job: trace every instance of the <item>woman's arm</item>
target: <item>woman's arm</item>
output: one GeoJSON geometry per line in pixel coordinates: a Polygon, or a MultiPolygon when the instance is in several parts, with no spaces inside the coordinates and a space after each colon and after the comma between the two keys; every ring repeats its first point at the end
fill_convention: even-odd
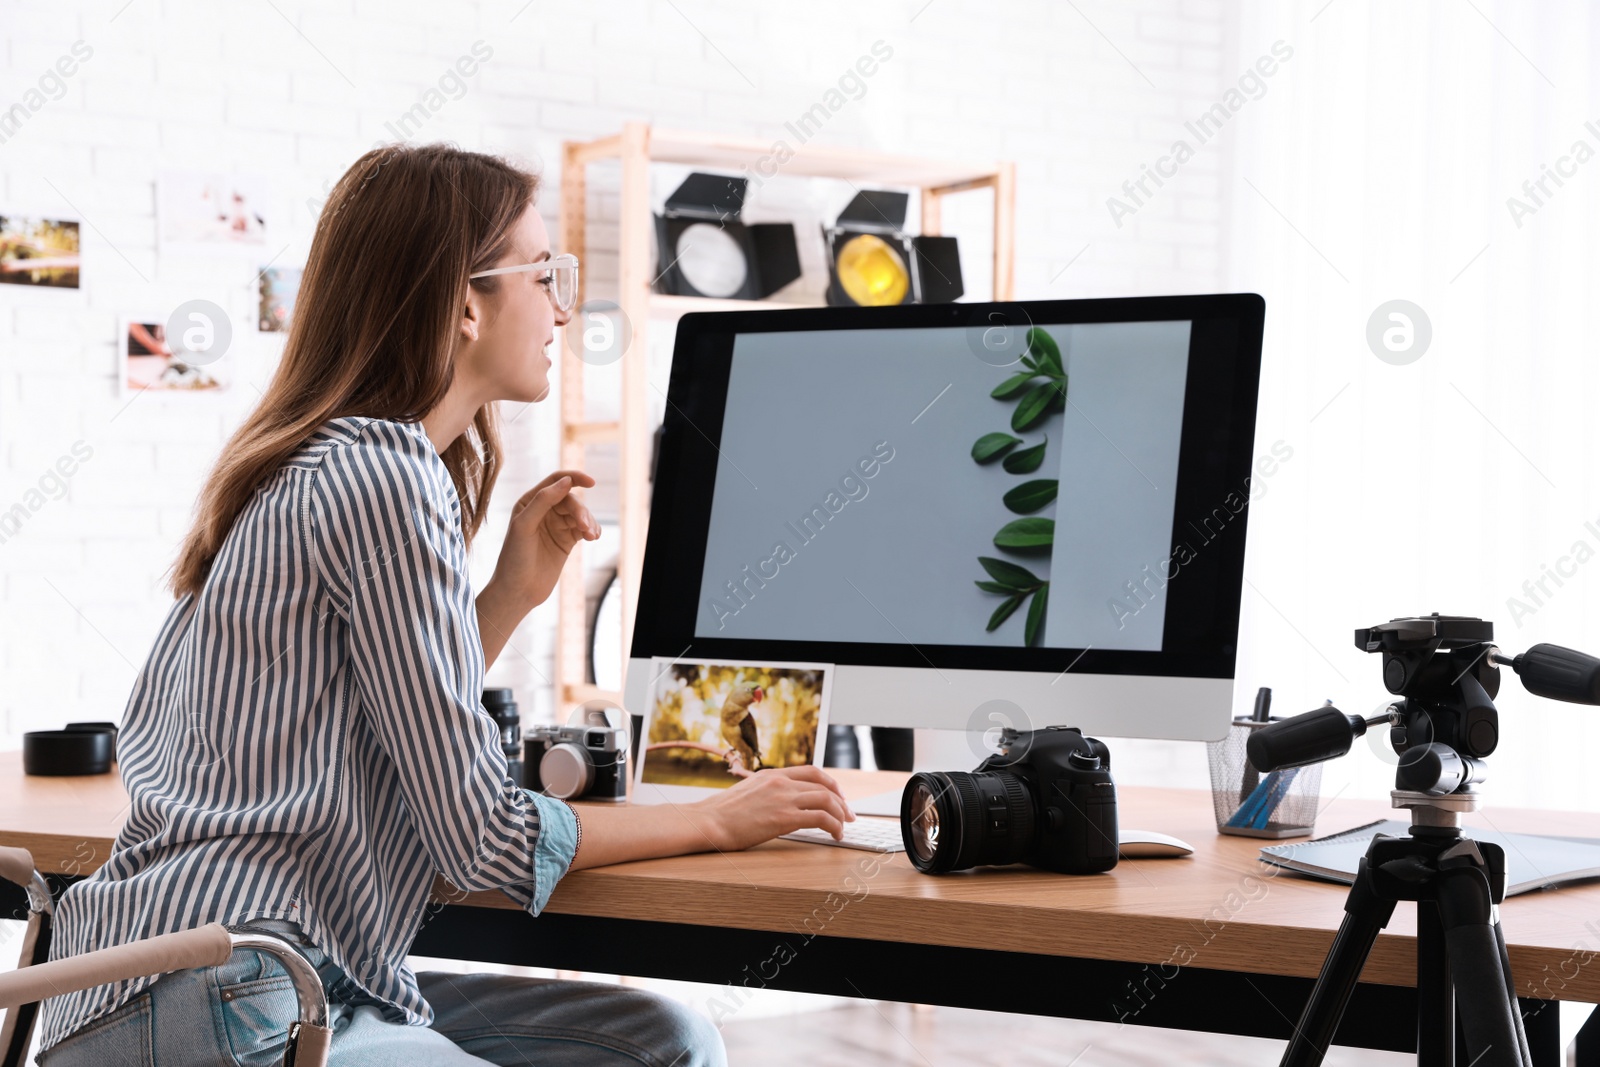
{"type": "Polygon", "coordinates": [[[582,829],[581,842],[572,864],[573,870],[629,861],[711,851],[737,851],[800,828],[822,828],[837,838],[842,836],[843,822],[855,820],[833,778],[815,766],[762,770],[713,798],[688,804],[608,806],[601,804],[581,804],[576,808],[582,829]]]}
{"type": "Polygon", "coordinates": [[[477,599],[477,613],[486,667],[494,662],[523,618],[551,594],[573,547],[580,540],[596,540],[600,535],[598,522],[571,490],[594,486],[594,478],[579,470],[556,470],[517,500],[507,534],[494,574],[477,599]]]}
{"type": "Polygon", "coordinates": [[[508,642],[511,634],[531,609],[522,598],[509,594],[507,590],[491,580],[476,597],[476,611],[486,670],[493,664],[508,642]]]}
{"type": "MultiPolygon", "coordinates": [[[[616,807],[584,805],[578,814],[583,836],[571,869],[706,851],[736,851],[800,828],[823,828],[838,838],[843,822],[855,819],[833,779],[815,766],[760,771],[711,799],[691,804],[616,807]]],[[[592,477],[578,470],[557,470],[518,500],[495,574],[476,599],[476,611],[486,667],[494,662],[525,615],[549,596],[576,541],[598,538],[599,525],[571,490],[595,485],[592,477]]]]}
{"type": "Polygon", "coordinates": [[[305,513],[306,537],[334,615],[339,619],[355,696],[351,707],[369,723],[380,749],[392,765],[396,788],[410,815],[410,833],[438,871],[464,891],[532,884],[537,820],[530,817],[528,797],[505,780],[497,727],[481,707],[484,668],[460,520],[432,446],[410,430],[374,420],[354,440],[328,449],[309,484],[305,513]]]}

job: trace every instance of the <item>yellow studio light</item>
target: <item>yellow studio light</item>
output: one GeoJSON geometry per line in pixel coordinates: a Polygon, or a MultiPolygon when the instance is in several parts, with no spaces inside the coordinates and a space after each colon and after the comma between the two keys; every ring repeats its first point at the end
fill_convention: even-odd
{"type": "Polygon", "coordinates": [[[836,269],[839,283],[852,301],[861,306],[900,305],[904,300],[910,284],[910,276],[904,260],[888,243],[874,235],[862,234],[850,238],[839,251],[836,269]]]}
{"type": "Polygon", "coordinates": [[[858,190],[831,226],[821,227],[829,278],[826,300],[829,306],[893,306],[911,303],[953,303],[964,294],[955,237],[935,235],[909,236],[903,231],[910,193],[890,190],[858,190]]]}

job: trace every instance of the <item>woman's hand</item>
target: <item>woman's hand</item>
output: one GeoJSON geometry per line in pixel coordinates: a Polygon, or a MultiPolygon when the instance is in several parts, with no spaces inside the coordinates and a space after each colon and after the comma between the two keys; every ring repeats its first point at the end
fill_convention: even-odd
{"type": "Polygon", "coordinates": [[[624,862],[710,851],[737,851],[803,827],[819,827],[839,837],[844,822],[855,819],[833,779],[816,766],[761,770],[710,799],[687,804],[625,805],[579,803],[576,808],[584,830],[571,869],[578,870],[624,862]]]}
{"type": "Polygon", "coordinates": [[[572,492],[573,488],[595,486],[595,479],[580,470],[557,470],[516,501],[507,535],[491,582],[526,613],[546,600],[556,585],[569,554],[578,540],[595,540],[601,535],[598,524],[588,509],[572,492]]]}
{"type": "Polygon", "coordinates": [[[802,828],[822,828],[838,839],[842,836],[844,823],[855,819],[834,779],[815,766],[762,769],[716,796],[689,806],[701,809],[709,841],[720,851],[737,851],[802,828]]]}

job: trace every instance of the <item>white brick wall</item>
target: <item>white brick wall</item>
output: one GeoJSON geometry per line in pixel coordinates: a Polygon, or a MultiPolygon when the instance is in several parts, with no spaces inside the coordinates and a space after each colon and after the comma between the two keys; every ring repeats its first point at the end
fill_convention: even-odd
{"type": "MultiPolygon", "coordinates": [[[[450,100],[416,134],[544,163],[548,187],[539,206],[555,233],[561,141],[612,134],[624,120],[774,139],[879,38],[895,49],[861,97],[829,120],[818,141],[929,155],[1016,159],[1019,171],[1018,294],[1030,298],[1217,289],[1225,207],[1218,180],[1228,139],[1220,137],[1120,230],[1109,220],[1104,200],[1179,137],[1183,120],[1213,101],[1231,60],[1222,6],[1193,0],[992,4],[955,0],[882,5],[830,2],[753,6],[717,0],[556,5],[508,0],[430,4],[376,0],[221,7],[196,0],[135,0],[126,6],[72,0],[2,0],[0,107],[8,107],[77,39],[94,47],[61,98],[49,102],[0,148],[0,210],[84,219],[84,288],[76,294],[0,286],[0,507],[7,508],[80,438],[95,450],[67,488],[0,549],[0,746],[16,747],[24,730],[120,716],[130,683],[171,601],[160,587],[208,464],[268,378],[281,340],[253,332],[251,277],[260,263],[230,264],[157,252],[154,181],[163,169],[217,168],[268,173],[274,181],[272,251],[288,245],[280,263],[300,264],[315,220],[309,208],[346,167],[479,39],[494,50],[461,99],[450,100]],[[196,295],[218,300],[234,314],[236,385],[226,398],[143,397],[126,409],[113,380],[119,316],[168,309],[196,295]]],[[[850,189],[783,178],[757,191],[750,211],[797,219],[809,277],[799,289],[819,293],[816,222],[841,207],[850,189]]],[[[493,676],[519,688],[524,706],[548,718],[555,609],[546,604],[527,621],[493,676]]],[[[507,436],[514,455],[497,499],[500,509],[556,463],[553,404],[516,417],[507,436]]],[[[615,274],[615,175],[600,167],[591,172],[591,243],[585,258],[596,296],[615,274]]],[[[965,240],[969,290],[986,296],[987,198],[947,207],[947,226],[965,240]]],[[[481,582],[491,569],[503,517],[481,539],[473,562],[481,582]]],[[[664,384],[671,332],[658,328],[653,363],[664,384]]],[[[662,168],[652,191],[661,199],[684,171],[662,168]]],[[[591,500],[604,516],[615,495],[597,490],[591,500]]],[[[1202,766],[1190,752],[1168,762],[1202,766]]]]}

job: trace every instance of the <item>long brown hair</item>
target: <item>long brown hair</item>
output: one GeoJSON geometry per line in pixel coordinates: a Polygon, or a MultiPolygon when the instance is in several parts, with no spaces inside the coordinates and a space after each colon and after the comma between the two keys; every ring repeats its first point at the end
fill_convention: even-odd
{"type": "MultiPolygon", "coordinates": [[[[221,544],[254,492],[327,420],[352,415],[416,422],[444,397],[453,379],[456,340],[469,284],[484,293],[495,291],[498,276],[468,281],[468,273],[492,266],[508,245],[514,222],[534,203],[539,177],[496,157],[436,144],[420,146],[394,145],[369,150],[338,180],[318,219],[283,357],[261,402],[225,445],[200,497],[195,522],[172,569],[170,586],[176,596],[199,592],[221,544]]],[[[476,413],[471,427],[441,453],[461,502],[463,534],[469,543],[481,525],[503,459],[493,407],[487,404],[476,413]]]]}

